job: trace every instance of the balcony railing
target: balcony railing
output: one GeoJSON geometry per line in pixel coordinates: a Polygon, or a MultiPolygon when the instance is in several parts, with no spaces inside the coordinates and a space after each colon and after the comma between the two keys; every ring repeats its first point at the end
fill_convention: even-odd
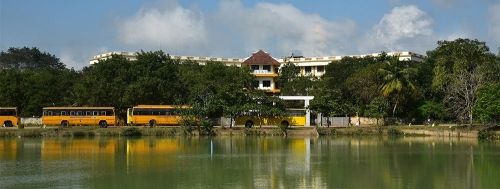
{"type": "Polygon", "coordinates": [[[253,73],[256,74],[273,74],[273,72],[266,70],[253,70],[253,73]]]}

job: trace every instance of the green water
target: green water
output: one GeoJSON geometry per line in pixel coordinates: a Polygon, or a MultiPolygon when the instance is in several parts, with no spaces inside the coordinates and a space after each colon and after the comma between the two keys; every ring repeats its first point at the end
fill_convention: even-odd
{"type": "Polygon", "coordinates": [[[44,139],[0,139],[0,188],[416,188],[500,188],[500,143],[479,143],[475,140],[432,138],[405,138],[395,139],[371,137],[357,138],[320,138],[226,137],[211,138],[139,138],[133,139],[121,138],[65,139],[50,138],[44,139]]]}

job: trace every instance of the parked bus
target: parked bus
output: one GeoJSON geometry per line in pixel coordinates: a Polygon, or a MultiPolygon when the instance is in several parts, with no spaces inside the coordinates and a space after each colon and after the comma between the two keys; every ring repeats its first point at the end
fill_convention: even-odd
{"type": "Polygon", "coordinates": [[[236,120],[236,125],[243,125],[247,128],[250,128],[255,125],[281,125],[285,127],[294,126],[305,126],[306,122],[306,114],[305,109],[295,109],[289,108],[291,109],[286,109],[286,116],[267,117],[263,116],[263,117],[258,116],[258,112],[252,111],[247,112],[242,116],[238,117],[236,120]]]}
{"type": "Polygon", "coordinates": [[[159,125],[179,125],[181,117],[179,114],[180,109],[189,108],[186,106],[162,105],[139,105],[134,107],[127,110],[127,123],[130,125],[138,125],[151,126],[151,127],[159,125]]]}
{"type": "Polygon", "coordinates": [[[0,124],[5,127],[10,127],[17,126],[19,122],[19,118],[17,115],[17,108],[15,107],[0,107],[0,124]]]}
{"type": "Polygon", "coordinates": [[[116,125],[117,121],[113,107],[44,107],[43,110],[42,123],[45,125],[59,125],[63,127],[73,126],[94,125],[98,125],[102,128],[105,128],[109,125],[116,125]]]}

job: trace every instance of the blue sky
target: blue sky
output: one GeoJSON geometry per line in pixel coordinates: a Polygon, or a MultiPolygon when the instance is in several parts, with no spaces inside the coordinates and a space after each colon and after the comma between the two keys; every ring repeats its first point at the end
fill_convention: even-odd
{"type": "Polygon", "coordinates": [[[323,56],[370,53],[384,51],[411,51],[422,53],[435,47],[436,40],[452,40],[459,37],[476,38],[487,43],[494,53],[500,45],[500,0],[319,0],[313,1],[297,0],[287,1],[271,0],[267,1],[209,0],[92,0],[78,1],[56,0],[0,0],[0,50],[4,51],[11,47],[34,46],[54,54],[70,67],[79,69],[88,65],[88,61],[93,55],[108,51],[162,50],[170,54],[204,56],[246,57],[259,48],[271,53],[275,58],[289,55],[293,52],[308,56],[323,56]]]}

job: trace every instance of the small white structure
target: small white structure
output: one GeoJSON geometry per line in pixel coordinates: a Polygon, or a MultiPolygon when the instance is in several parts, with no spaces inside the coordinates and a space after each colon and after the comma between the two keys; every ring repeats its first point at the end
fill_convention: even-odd
{"type": "Polygon", "coordinates": [[[306,121],[305,126],[307,127],[311,126],[310,121],[311,123],[310,116],[310,111],[307,107],[309,106],[310,101],[314,99],[314,96],[277,96],[281,99],[285,100],[299,100],[304,101],[304,107],[306,110],[306,121]]]}

